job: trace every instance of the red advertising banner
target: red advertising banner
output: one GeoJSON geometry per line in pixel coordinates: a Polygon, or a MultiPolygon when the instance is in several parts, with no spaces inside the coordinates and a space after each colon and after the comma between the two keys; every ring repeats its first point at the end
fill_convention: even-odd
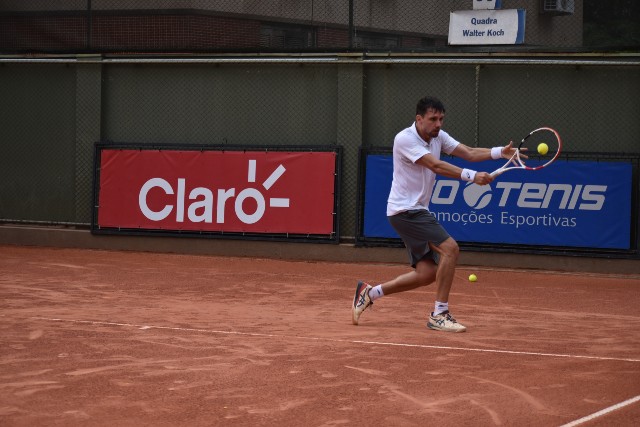
{"type": "Polygon", "coordinates": [[[334,199],[337,152],[245,151],[120,149],[104,148],[100,151],[97,227],[149,230],[246,233],[330,234],[334,232],[334,199]]]}

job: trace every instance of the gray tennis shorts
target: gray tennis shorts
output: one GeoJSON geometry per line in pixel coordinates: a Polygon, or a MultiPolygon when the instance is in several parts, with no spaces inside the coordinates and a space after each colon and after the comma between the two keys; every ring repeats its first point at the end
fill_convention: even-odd
{"type": "Polygon", "coordinates": [[[423,209],[417,210],[410,210],[388,217],[390,224],[402,239],[407,249],[409,255],[411,266],[415,268],[416,263],[427,256],[430,256],[437,265],[440,255],[430,249],[429,242],[438,246],[450,236],[431,212],[423,209]]]}

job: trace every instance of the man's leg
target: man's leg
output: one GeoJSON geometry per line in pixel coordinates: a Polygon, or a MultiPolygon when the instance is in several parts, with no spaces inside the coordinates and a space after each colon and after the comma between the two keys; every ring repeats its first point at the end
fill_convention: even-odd
{"type": "Polygon", "coordinates": [[[414,270],[405,274],[399,276],[392,280],[382,284],[382,288],[384,295],[388,295],[396,293],[408,291],[419,287],[426,286],[434,282],[436,278],[438,267],[430,256],[428,256],[417,263],[414,270]]]}
{"type": "MultiPolygon", "coordinates": [[[[436,278],[438,267],[429,255],[418,262],[414,270],[408,273],[401,275],[390,281],[380,285],[382,292],[381,296],[406,291],[431,284],[436,278]]],[[[354,325],[358,324],[360,315],[373,303],[374,296],[369,292],[376,292],[377,286],[374,288],[370,285],[364,282],[358,282],[354,299],[352,311],[352,321],[354,325]]]]}
{"type": "MultiPolygon", "coordinates": [[[[416,266],[413,271],[399,276],[388,282],[376,286],[372,286],[364,282],[358,282],[354,299],[352,313],[353,323],[357,325],[361,313],[372,304],[374,300],[383,296],[406,291],[431,284],[435,279],[437,286],[437,301],[446,303],[453,280],[459,251],[457,244],[437,221],[434,215],[425,210],[423,211],[408,211],[389,217],[391,225],[401,237],[409,253],[412,264],[416,266]],[[441,242],[438,246],[429,243],[430,250],[437,253],[439,257],[438,264],[433,260],[432,253],[423,254],[426,241],[433,240],[441,242]]],[[[440,308],[437,312],[442,313],[447,308],[440,308]]]]}
{"type": "Polygon", "coordinates": [[[466,331],[466,327],[458,323],[454,317],[450,314],[448,307],[448,301],[449,295],[455,275],[455,271],[459,254],[459,247],[454,239],[448,238],[439,245],[430,245],[430,247],[440,255],[436,277],[437,290],[436,291],[436,303],[434,313],[431,314],[427,323],[428,328],[442,331],[453,332],[462,332],[466,331]]]}
{"type": "Polygon", "coordinates": [[[459,248],[457,242],[452,238],[450,237],[438,246],[430,244],[431,249],[437,252],[440,256],[435,279],[437,287],[436,294],[437,301],[444,302],[448,302],[449,295],[455,274],[455,271],[459,254],[459,248]]]}

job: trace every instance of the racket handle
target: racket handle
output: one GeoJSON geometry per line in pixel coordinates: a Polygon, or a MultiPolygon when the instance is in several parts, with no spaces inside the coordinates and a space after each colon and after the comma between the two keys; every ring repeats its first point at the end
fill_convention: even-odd
{"type": "Polygon", "coordinates": [[[501,169],[498,169],[490,173],[490,176],[495,178],[497,176],[503,173],[505,171],[501,169]]]}

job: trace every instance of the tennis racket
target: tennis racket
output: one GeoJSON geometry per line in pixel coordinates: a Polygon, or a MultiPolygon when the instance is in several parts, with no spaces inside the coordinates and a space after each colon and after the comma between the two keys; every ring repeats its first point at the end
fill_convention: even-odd
{"type": "Polygon", "coordinates": [[[521,141],[512,157],[501,167],[490,174],[493,178],[509,170],[517,169],[532,170],[538,170],[548,166],[556,160],[561,152],[562,144],[560,136],[554,129],[546,127],[542,127],[532,131],[526,136],[521,141]],[[525,154],[521,155],[521,151],[533,154],[539,153],[542,159],[545,163],[534,167],[526,165],[525,160],[528,156],[525,154]],[[542,143],[546,145],[547,151],[538,151],[542,143]]]}

